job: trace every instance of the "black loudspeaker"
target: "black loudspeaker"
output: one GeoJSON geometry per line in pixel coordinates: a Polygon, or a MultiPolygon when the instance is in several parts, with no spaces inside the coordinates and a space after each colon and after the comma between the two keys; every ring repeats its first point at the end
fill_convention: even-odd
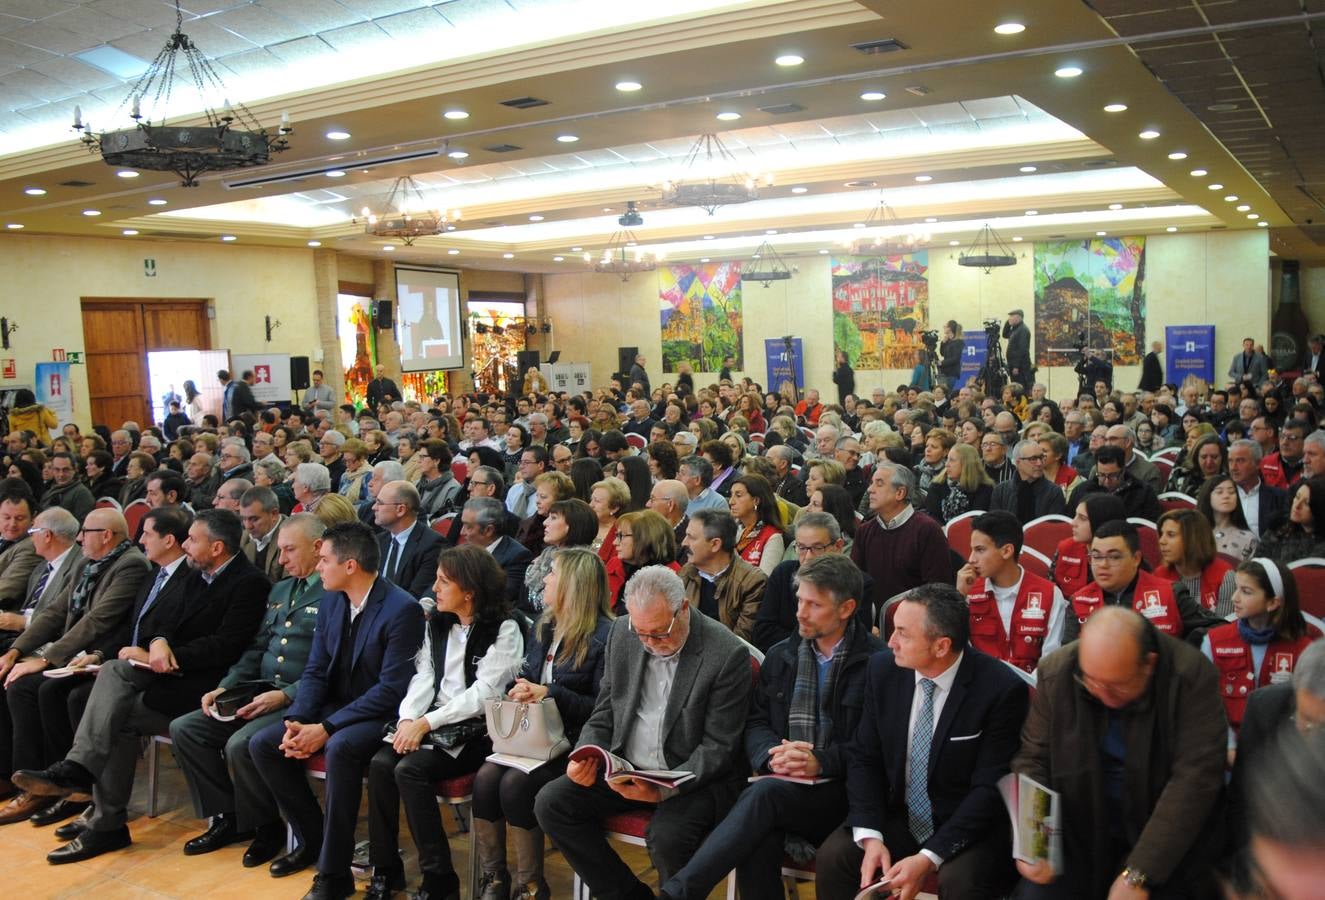
{"type": "Polygon", "coordinates": [[[540,353],[535,350],[526,350],[517,352],[517,365],[522,381],[524,375],[531,368],[538,368],[540,364],[540,353]]]}
{"type": "Polygon", "coordinates": [[[393,328],[393,301],[388,299],[375,300],[373,315],[375,326],[378,330],[389,330],[393,328]]]}
{"type": "Polygon", "coordinates": [[[290,358],[290,375],[292,388],[296,390],[304,390],[310,387],[310,359],[306,356],[295,356],[290,358]]]}
{"type": "Polygon", "coordinates": [[[618,347],[618,372],[628,375],[635,362],[635,358],[639,353],[638,347],[618,347]]]}

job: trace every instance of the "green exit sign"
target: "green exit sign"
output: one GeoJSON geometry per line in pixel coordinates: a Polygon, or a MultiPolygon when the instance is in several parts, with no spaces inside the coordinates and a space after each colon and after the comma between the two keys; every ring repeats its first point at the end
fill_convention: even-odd
{"type": "Polygon", "coordinates": [[[82,364],[82,352],[66,352],[66,362],[73,364],[82,364]]]}

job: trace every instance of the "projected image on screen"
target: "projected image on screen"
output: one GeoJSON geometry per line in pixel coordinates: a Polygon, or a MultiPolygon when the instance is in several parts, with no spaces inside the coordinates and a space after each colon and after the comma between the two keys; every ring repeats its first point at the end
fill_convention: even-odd
{"type": "Polygon", "coordinates": [[[460,325],[460,294],[458,277],[455,273],[397,266],[395,270],[397,286],[396,334],[400,350],[402,371],[409,372],[459,368],[463,360],[460,325]]]}

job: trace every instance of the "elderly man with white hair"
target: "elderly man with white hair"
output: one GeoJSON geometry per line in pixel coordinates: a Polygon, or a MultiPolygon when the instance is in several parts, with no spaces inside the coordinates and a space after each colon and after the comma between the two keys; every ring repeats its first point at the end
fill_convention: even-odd
{"type": "Polygon", "coordinates": [[[301,463],[296,467],[292,483],[292,487],[297,504],[296,512],[314,512],[319,502],[331,489],[330,474],[326,466],[316,463],[301,463]]]}
{"type": "Polygon", "coordinates": [[[1124,467],[1134,478],[1151,486],[1158,495],[1164,488],[1164,477],[1155,465],[1135,451],[1137,440],[1135,432],[1127,425],[1117,424],[1108,428],[1105,439],[1106,445],[1117,446],[1123,449],[1126,461],[1124,467]]]}
{"type": "Polygon", "coordinates": [[[596,746],[628,761],[636,768],[684,771],[694,776],[675,788],[664,788],[645,781],[608,782],[597,758],[573,759],[564,775],[541,790],[534,805],[538,822],[595,895],[625,898],[653,898],[653,894],[608,844],[602,820],[614,814],[647,807],[653,812],[646,834],[646,847],[661,881],[670,878],[691,858],[711,829],[723,818],[744,785],[742,740],[751,694],[751,665],[748,647],[718,622],[694,612],[686,601],[681,578],[665,566],[647,566],[636,572],[624,590],[627,614],[616,620],[608,641],[606,670],[594,710],[581,732],[578,747],[596,746]],[[672,694],[685,699],[671,712],[672,694]]]}

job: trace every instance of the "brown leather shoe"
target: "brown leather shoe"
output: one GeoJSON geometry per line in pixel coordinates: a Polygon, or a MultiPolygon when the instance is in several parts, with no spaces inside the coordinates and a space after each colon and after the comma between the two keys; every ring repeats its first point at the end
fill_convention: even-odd
{"type": "Polygon", "coordinates": [[[0,809],[0,826],[28,820],[33,814],[50,807],[56,798],[43,797],[22,792],[17,795],[0,809]]]}

